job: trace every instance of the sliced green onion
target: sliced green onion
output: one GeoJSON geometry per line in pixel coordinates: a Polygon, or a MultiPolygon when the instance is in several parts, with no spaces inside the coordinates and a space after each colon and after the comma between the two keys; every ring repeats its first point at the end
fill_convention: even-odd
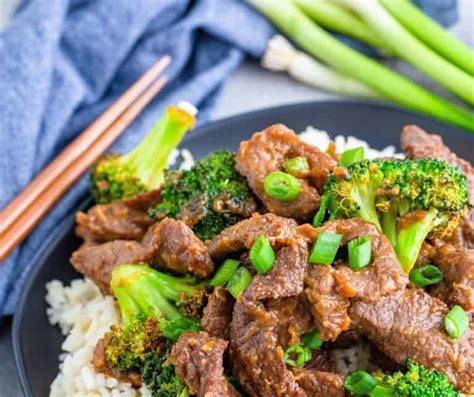
{"type": "Polygon", "coordinates": [[[226,259],[214,275],[210,282],[210,286],[214,287],[223,285],[230,280],[233,275],[237,269],[239,265],[239,261],[232,259],[226,259]]]}
{"type": "Polygon", "coordinates": [[[348,243],[348,247],[349,267],[353,270],[358,270],[365,267],[370,264],[371,258],[371,240],[370,236],[363,236],[353,240],[348,243]]]}
{"type": "Polygon", "coordinates": [[[293,201],[300,195],[301,185],[300,181],[293,176],[289,174],[279,171],[275,171],[266,176],[264,183],[264,189],[266,194],[271,197],[281,201],[293,201]]]}
{"type": "Polygon", "coordinates": [[[295,157],[293,158],[288,160],[283,163],[283,167],[287,173],[294,175],[298,175],[299,172],[309,170],[309,165],[306,158],[302,157],[295,157]]]}
{"type": "Polygon", "coordinates": [[[365,154],[364,147],[359,147],[345,150],[341,155],[339,161],[342,165],[347,166],[355,162],[358,162],[364,160],[365,156],[365,154]]]}
{"type": "Polygon", "coordinates": [[[444,318],[444,327],[447,334],[456,339],[460,338],[463,334],[469,327],[469,319],[465,311],[459,306],[455,305],[446,315],[444,318]]]}
{"type": "Polygon", "coordinates": [[[352,393],[356,395],[364,395],[370,393],[377,385],[377,380],[373,376],[368,373],[364,371],[356,371],[349,374],[346,378],[344,382],[344,387],[352,393]]]}
{"type": "Polygon", "coordinates": [[[430,265],[426,265],[422,267],[412,270],[409,275],[409,278],[412,283],[417,286],[423,287],[435,284],[439,282],[443,279],[443,273],[436,266],[430,265]]]}
{"type": "Polygon", "coordinates": [[[331,265],[335,258],[340,243],[342,239],[342,235],[333,233],[320,233],[317,238],[316,242],[313,247],[312,251],[309,258],[309,262],[314,264],[331,265]]]}
{"type": "Polygon", "coordinates": [[[231,295],[236,299],[238,298],[240,294],[244,291],[251,282],[252,281],[252,277],[249,271],[244,267],[239,267],[235,272],[232,277],[227,284],[227,288],[231,295]]]}
{"type": "Polygon", "coordinates": [[[391,397],[393,394],[393,388],[387,385],[382,384],[378,383],[373,390],[368,393],[368,397],[391,397]]]}
{"type": "Polygon", "coordinates": [[[276,259],[275,253],[266,236],[262,234],[256,240],[252,246],[249,253],[249,257],[252,264],[254,266],[258,273],[263,274],[269,273],[267,272],[271,270],[276,259]]]}
{"type": "Polygon", "coordinates": [[[304,334],[301,338],[301,340],[304,346],[312,350],[320,348],[323,342],[319,337],[319,336],[316,330],[314,330],[304,334]]]}
{"type": "Polygon", "coordinates": [[[292,345],[285,351],[284,356],[284,362],[288,365],[294,367],[302,367],[305,363],[311,359],[312,355],[310,350],[304,346],[300,345],[292,345]]]}
{"type": "Polygon", "coordinates": [[[320,204],[320,206],[313,219],[312,223],[314,227],[318,227],[322,225],[324,222],[331,198],[332,197],[328,194],[324,194],[321,199],[320,204]]]}

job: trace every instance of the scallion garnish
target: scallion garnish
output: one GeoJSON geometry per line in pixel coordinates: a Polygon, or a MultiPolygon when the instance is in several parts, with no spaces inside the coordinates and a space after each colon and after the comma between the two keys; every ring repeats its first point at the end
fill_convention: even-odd
{"type": "Polygon", "coordinates": [[[370,264],[371,258],[371,240],[370,236],[363,236],[353,240],[348,243],[348,247],[349,267],[353,270],[358,270],[370,264]]]}
{"type": "Polygon", "coordinates": [[[210,281],[210,286],[214,287],[223,285],[230,280],[237,269],[239,265],[239,261],[232,259],[226,259],[216,272],[213,277],[210,281]]]}
{"type": "Polygon", "coordinates": [[[348,390],[353,394],[358,395],[365,395],[371,392],[377,385],[377,380],[373,376],[368,373],[361,370],[350,373],[346,378],[344,382],[344,387],[348,390]]]}
{"type": "Polygon", "coordinates": [[[393,388],[389,386],[384,384],[378,383],[373,390],[366,394],[370,397],[391,397],[393,394],[393,388]]]}
{"type": "Polygon", "coordinates": [[[316,242],[313,247],[312,251],[309,258],[309,262],[314,264],[331,265],[335,258],[340,243],[342,239],[342,235],[333,233],[320,233],[317,238],[316,242]]]}
{"type": "Polygon", "coordinates": [[[363,146],[355,148],[345,150],[340,156],[340,157],[339,161],[342,165],[347,166],[355,162],[358,162],[364,160],[365,156],[365,152],[363,146]]]}
{"type": "Polygon", "coordinates": [[[447,334],[456,339],[460,338],[463,334],[469,327],[469,319],[465,311],[459,306],[455,305],[446,315],[444,318],[444,327],[447,334]]]}
{"type": "Polygon", "coordinates": [[[264,182],[264,189],[266,194],[271,197],[281,201],[293,201],[299,196],[301,188],[301,182],[293,176],[289,174],[279,171],[275,171],[266,176],[264,182]]]}
{"type": "Polygon", "coordinates": [[[266,236],[262,234],[256,240],[252,246],[249,253],[249,257],[252,264],[259,274],[265,274],[271,270],[276,259],[275,253],[266,236]]]}
{"type": "Polygon", "coordinates": [[[320,348],[323,342],[319,337],[319,336],[316,330],[314,330],[304,334],[301,338],[301,340],[304,346],[312,350],[320,348]]]}
{"type": "Polygon", "coordinates": [[[297,176],[299,172],[309,170],[309,165],[306,158],[302,157],[295,157],[288,160],[283,163],[283,167],[285,171],[292,175],[296,175],[297,176]]]}
{"type": "Polygon", "coordinates": [[[430,265],[426,265],[419,268],[414,269],[410,272],[409,277],[410,281],[416,286],[423,287],[435,284],[439,282],[443,279],[443,273],[436,266],[430,265]]]}
{"type": "Polygon", "coordinates": [[[239,267],[235,272],[232,277],[227,284],[227,288],[231,295],[237,300],[239,296],[245,290],[252,280],[252,277],[249,271],[244,267],[239,267]]]}
{"type": "Polygon", "coordinates": [[[300,345],[292,345],[285,351],[284,356],[284,362],[288,365],[294,367],[302,367],[306,362],[310,360],[312,356],[311,351],[307,347],[300,345]]]}

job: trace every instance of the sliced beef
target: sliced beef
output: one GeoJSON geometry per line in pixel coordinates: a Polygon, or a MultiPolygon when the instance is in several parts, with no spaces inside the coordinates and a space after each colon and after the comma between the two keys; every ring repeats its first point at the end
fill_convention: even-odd
{"type": "Polygon", "coordinates": [[[285,218],[272,214],[268,214],[262,215],[255,213],[252,217],[227,228],[212,240],[208,248],[211,256],[215,261],[219,261],[242,251],[250,248],[260,234],[264,234],[269,240],[272,246],[276,247],[280,247],[286,244],[290,240],[294,238],[293,234],[293,230],[296,225],[294,220],[285,218]]]}
{"type": "Polygon", "coordinates": [[[404,365],[409,357],[428,368],[445,373],[456,388],[465,393],[474,393],[474,332],[472,327],[458,339],[450,338],[444,330],[443,319],[449,310],[448,306],[439,300],[432,297],[420,289],[405,289],[407,290],[381,298],[377,303],[367,303],[360,301],[352,303],[349,313],[354,329],[366,336],[384,353],[396,363],[404,365]]]}
{"type": "MultiPolygon", "coordinates": [[[[408,125],[404,127],[401,137],[401,146],[409,159],[420,159],[433,158],[446,161],[460,168],[466,175],[468,179],[470,201],[474,204],[474,167],[467,161],[456,156],[444,143],[439,135],[429,134],[422,129],[414,125],[408,125]]],[[[450,240],[451,244],[462,246],[469,248],[474,248],[474,209],[471,209],[462,220],[459,227],[450,240]]]]}
{"type": "Polygon", "coordinates": [[[408,284],[408,280],[398,261],[391,245],[386,237],[378,231],[375,225],[358,218],[332,221],[319,228],[313,228],[308,225],[304,225],[297,228],[297,233],[312,244],[317,238],[320,233],[333,233],[342,234],[341,246],[343,247],[352,240],[364,236],[370,236],[372,257],[370,265],[358,271],[351,270],[347,265],[346,259],[342,258],[336,261],[334,265],[330,267],[311,264],[305,280],[307,297],[312,304],[313,314],[316,320],[320,335],[323,340],[334,340],[344,331],[349,329],[350,321],[347,311],[352,301],[361,300],[365,302],[376,302],[383,296],[387,295],[403,288],[408,284]]]}
{"type": "MultiPolygon", "coordinates": [[[[228,254],[250,247],[260,233],[267,235],[276,253],[276,261],[271,271],[265,275],[256,275],[246,290],[239,298],[234,307],[231,329],[231,362],[238,381],[251,396],[276,396],[305,397],[312,395],[306,392],[304,387],[299,385],[294,375],[284,362],[284,351],[289,345],[300,342],[300,336],[314,328],[313,320],[307,299],[302,293],[304,288],[304,277],[307,267],[307,245],[304,239],[295,234],[295,222],[269,214],[264,216],[254,215],[251,219],[241,222],[241,228],[236,225],[226,230],[212,242],[217,252],[228,254]]],[[[307,378],[314,377],[315,369],[307,369],[307,378]]],[[[315,365],[324,358],[315,357],[315,365]]]]}
{"type": "Polygon", "coordinates": [[[160,190],[155,190],[150,192],[138,195],[134,197],[109,204],[102,204],[96,205],[89,209],[87,213],[79,212],[76,215],[76,234],[83,239],[87,243],[94,243],[96,244],[116,240],[141,240],[149,227],[155,222],[148,216],[148,209],[155,206],[160,199],[160,190]]]}
{"type": "Polygon", "coordinates": [[[443,273],[443,281],[430,290],[430,294],[444,301],[449,305],[459,305],[467,311],[474,311],[474,249],[470,249],[456,248],[449,245],[444,245],[441,247],[437,248],[433,258],[433,262],[443,273]]]}
{"type": "Polygon", "coordinates": [[[228,344],[226,341],[211,336],[206,332],[202,332],[196,333],[188,332],[181,335],[176,344],[173,346],[170,358],[172,364],[176,366],[177,373],[185,382],[189,390],[190,394],[200,397],[239,397],[240,395],[229,382],[224,374],[223,356],[228,344]]]}
{"type": "Polygon", "coordinates": [[[70,259],[72,266],[79,272],[93,281],[97,284],[103,293],[110,294],[110,282],[113,269],[120,264],[139,263],[149,263],[151,259],[149,251],[138,242],[134,241],[118,240],[109,242],[98,245],[83,246],[73,253],[70,259]]]}
{"type": "Polygon", "coordinates": [[[340,374],[333,373],[322,371],[294,368],[292,372],[298,385],[305,391],[308,396],[314,397],[318,396],[325,397],[345,397],[345,390],[343,386],[344,376],[340,374]]]}
{"type": "Polygon", "coordinates": [[[212,336],[222,339],[227,340],[229,339],[229,332],[233,309],[235,301],[226,288],[220,287],[216,287],[213,291],[209,298],[207,305],[204,310],[203,316],[201,320],[201,328],[212,336]]]}
{"type": "Polygon", "coordinates": [[[208,278],[214,271],[214,265],[210,257],[206,246],[194,233],[191,228],[183,222],[168,218],[164,218],[162,221],[152,226],[143,239],[143,245],[147,248],[153,259],[153,265],[158,268],[162,268],[173,271],[180,274],[191,274],[201,278],[208,278]]]}
{"type": "Polygon", "coordinates": [[[307,393],[300,387],[291,371],[287,369],[283,359],[284,351],[278,341],[277,318],[274,312],[267,311],[262,303],[252,302],[241,296],[235,306],[231,329],[231,361],[234,373],[240,385],[253,397],[265,396],[270,397],[308,397],[307,393]]]}
{"type": "Polygon", "coordinates": [[[73,253],[70,260],[74,268],[81,273],[90,278],[99,286],[104,293],[110,293],[109,285],[113,269],[119,265],[124,264],[147,263],[154,267],[182,274],[190,274],[204,278],[210,276],[214,270],[214,265],[203,242],[199,240],[184,222],[166,218],[160,222],[150,227],[142,242],[123,240],[117,240],[97,245],[84,245],[73,253]]]}
{"type": "Polygon", "coordinates": [[[295,133],[282,124],[275,124],[253,135],[250,140],[242,142],[236,157],[236,169],[248,179],[250,186],[256,195],[264,204],[268,211],[281,216],[294,218],[303,221],[308,220],[312,217],[319,206],[320,196],[319,192],[322,188],[329,173],[336,163],[331,157],[299,139],[295,133]],[[283,162],[295,157],[304,157],[308,162],[309,170],[298,175],[302,185],[300,195],[293,202],[285,202],[269,197],[264,190],[264,180],[267,175],[275,171],[283,171],[283,162]]]}

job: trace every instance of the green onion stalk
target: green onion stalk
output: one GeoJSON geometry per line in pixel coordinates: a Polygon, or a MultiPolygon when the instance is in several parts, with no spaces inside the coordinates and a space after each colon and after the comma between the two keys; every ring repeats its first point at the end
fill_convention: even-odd
{"type": "Polygon", "coordinates": [[[468,111],[436,96],[407,79],[378,63],[374,60],[362,54],[343,44],[317,25],[289,0],[272,1],[268,0],[248,0],[254,7],[267,17],[281,30],[312,55],[337,69],[347,75],[357,79],[371,87],[385,97],[398,104],[463,128],[474,133],[474,115],[468,111]]]}
{"type": "MultiPolygon", "coordinates": [[[[449,62],[414,36],[405,28],[390,14],[378,0],[366,0],[362,1],[348,0],[342,0],[344,4],[348,6],[362,17],[374,31],[378,35],[390,46],[394,53],[428,75],[434,80],[471,105],[474,105],[474,78],[463,70],[449,62]]],[[[397,8],[392,5],[391,9],[397,8]]],[[[474,62],[473,58],[470,62],[474,62]]]]}
{"type": "Polygon", "coordinates": [[[407,0],[380,0],[386,9],[407,29],[434,50],[451,62],[471,75],[474,75],[474,52],[463,43],[455,38],[438,24],[433,20],[428,17],[417,7],[411,2],[407,0]]]}
{"type": "Polygon", "coordinates": [[[353,37],[385,53],[390,53],[391,51],[387,45],[376,35],[373,32],[366,22],[350,11],[331,0],[292,0],[300,9],[318,24],[333,31],[349,36],[353,37]]]}

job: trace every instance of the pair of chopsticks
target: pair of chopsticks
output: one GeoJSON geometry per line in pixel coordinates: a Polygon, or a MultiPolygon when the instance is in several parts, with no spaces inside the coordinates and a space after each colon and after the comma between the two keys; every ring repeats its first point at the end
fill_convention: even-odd
{"type": "Polygon", "coordinates": [[[162,73],[171,61],[171,57],[165,55],[147,71],[131,86],[117,100],[74,140],[26,186],[24,190],[0,212],[0,262],[4,260],[18,244],[22,242],[26,237],[51,209],[61,197],[93,163],[97,159],[101,156],[161,90],[168,79],[162,73]]]}

